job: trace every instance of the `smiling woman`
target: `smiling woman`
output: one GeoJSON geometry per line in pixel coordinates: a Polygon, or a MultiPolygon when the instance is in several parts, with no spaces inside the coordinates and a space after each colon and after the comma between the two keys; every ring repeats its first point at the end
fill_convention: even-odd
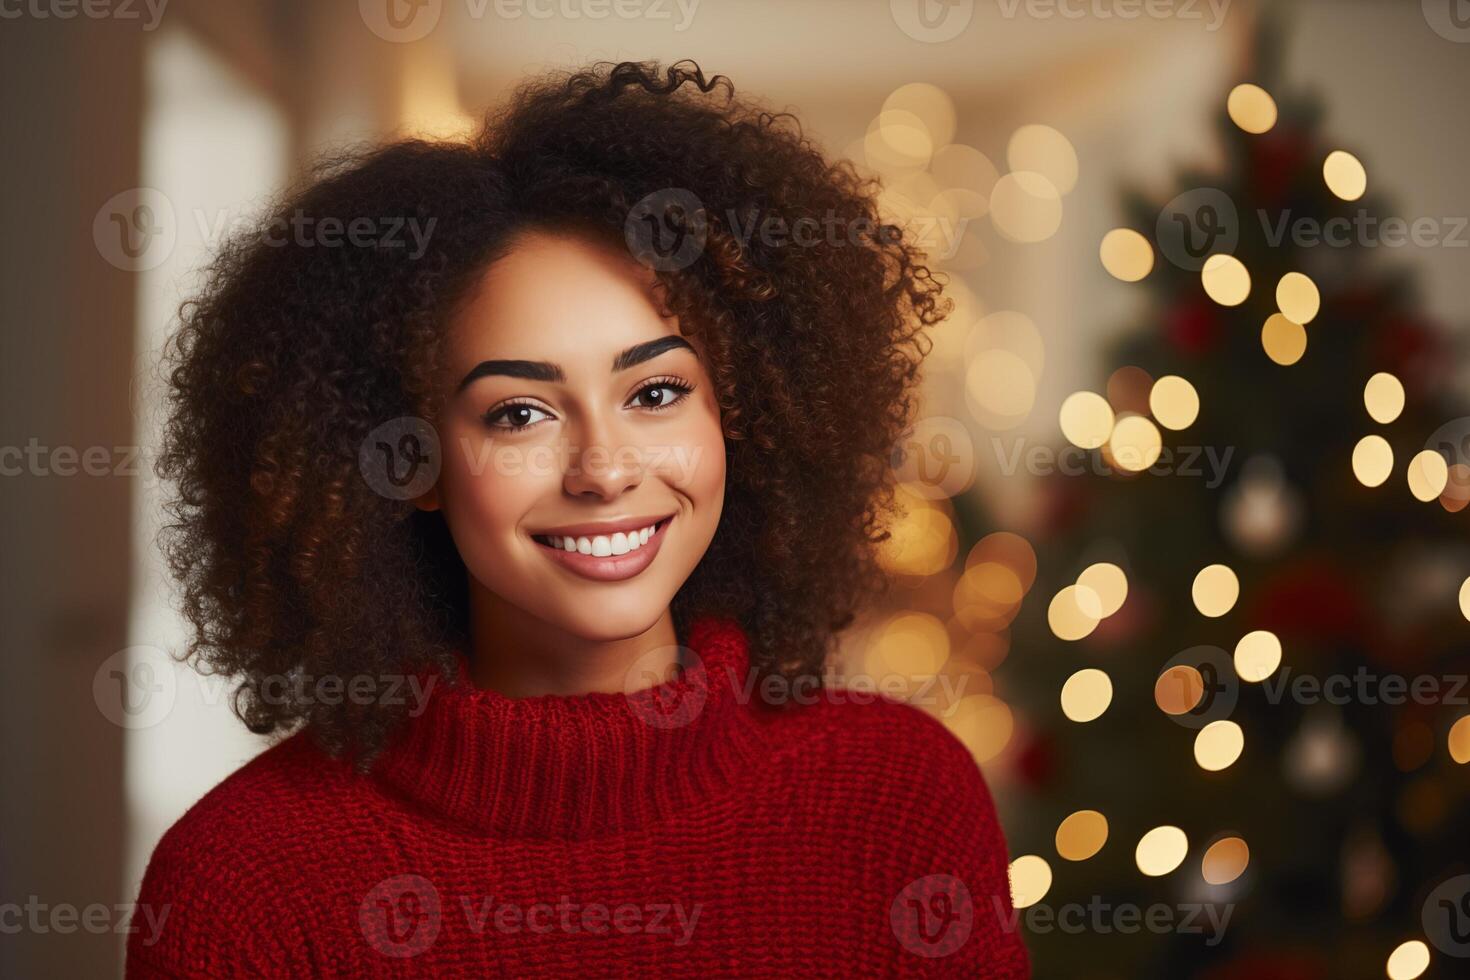
{"type": "Polygon", "coordinates": [[[130,938],[130,976],[255,975],[1026,975],[994,806],[974,759],[940,724],[902,703],[791,695],[821,673],[836,636],[883,585],[874,553],[894,504],[890,449],[909,420],[927,328],[941,318],[940,289],[903,233],[878,221],[875,185],[823,157],[788,117],[767,113],[693,67],[626,63],[527,83],[470,144],[399,143],[328,167],[275,212],[340,219],[393,214],[435,229],[419,255],[381,242],[325,248],[240,235],[221,254],[172,345],[172,409],[160,471],[178,486],[169,549],[203,664],[241,679],[235,707],[253,730],[288,735],[208,794],[169,831],[154,854],[138,901],[170,912],[158,933],[130,938]],[[832,235],[795,241],[739,237],[755,215],[820,221],[832,235]],[[342,697],[301,697],[325,682],[342,697]]]}
{"type": "Polygon", "coordinates": [[[531,230],[516,236],[505,256],[489,266],[449,324],[444,354],[447,401],[437,414],[440,439],[449,447],[438,482],[418,502],[423,509],[441,509],[469,574],[469,610],[476,684],[519,695],[623,690],[627,666],[650,648],[664,650],[663,663],[644,665],[664,673],[673,666],[677,639],[669,603],[709,548],[722,514],[726,475],[725,439],[709,373],[693,345],[679,334],[677,319],[658,313],[654,278],[619,245],[589,236],[531,230]]]}

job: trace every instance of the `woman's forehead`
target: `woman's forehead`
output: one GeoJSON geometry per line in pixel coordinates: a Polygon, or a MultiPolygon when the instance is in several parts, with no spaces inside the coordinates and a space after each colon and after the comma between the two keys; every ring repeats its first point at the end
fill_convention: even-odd
{"type": "Polygon", "coordinates": [[[487,267],[454,319],[451,346],[463,356],[605,361],[633,344],[679,332],[677,319],[661,316],[655,303],[653,274],[624,251],[582,235],[537,231],[522,232],[507,253],[487,267]]]}

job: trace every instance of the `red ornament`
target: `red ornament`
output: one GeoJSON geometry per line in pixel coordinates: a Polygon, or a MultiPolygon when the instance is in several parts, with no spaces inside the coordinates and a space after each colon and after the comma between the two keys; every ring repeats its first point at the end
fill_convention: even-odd
{"type": "Polygon", "coordinates": [[[1295,131],[1277,129],[1248,141],[1250,183],[1253,194],[1259,206],[1272,209],[1283,206],[1293,183],[1302,170],[1310,147],[1295,131]]]}
{"type": "Polygon", "coordinates": [[[1254,628],[1269,630],[1285,641],[1290,637],[1315,643],[1340,642],[1360,645],[1379,632],[1367,615],[1368,601],[1355,581],[1343,573],[1338,564],[1322,558],[1308,558],[1282,569],[1264,583],[1247,618],[1254,628]]]}
{"type": "Polygon", "coordinates": [[[1014,771],[1018,778],[1029,788],[1037,790],[1043,789],[1052,782],[1056,768],[1056,752],[1054,740],[1048,733],[1039,733],[1030,738],[1016,755],[1014,763],[1014,771]]]}
{"type": "Polygon", "coordinates": [[[1185,354],[1196,356],[1206,353],[1216,347],[1222,328],[1222,322],[1212,303],[1202,294],[1197,294],[1169,310],[1165,316],[1164,328],[1166,336],[1176,349],[1185,354]]]}
{"type": "Polygon", "coordinates": [[[1444,381],[1444,368],[1453,361],[1446,354],[1442,336],[1432,328],[1420,321],[1401,314],[1393,316],[1375,331],[1372,349],[1371,362],[1376,369],[1390,372],[1399,377],[1409,391],[1422,391],[1435,388],[1444,381]]]}

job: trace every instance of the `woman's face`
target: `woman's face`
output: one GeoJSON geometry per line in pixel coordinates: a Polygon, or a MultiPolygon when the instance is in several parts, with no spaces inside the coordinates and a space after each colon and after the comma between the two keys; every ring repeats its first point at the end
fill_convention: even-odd
{"type": "Polygon", "coordinates": [[[440,480],[420,506],[440,507],[469,573],[495,598],[559,629],[589,640],[615,640],[645,632],[662,616],[713,540],[723,506],[726,457],[719,410],[706,367],[673,318],[661,318],[652,298],[653,274],[622,250],[582,237],[534,231],[521,234],[508,254],[490,265],[448,329],[446,399],[439,421],[443,460],[440,480]]]}

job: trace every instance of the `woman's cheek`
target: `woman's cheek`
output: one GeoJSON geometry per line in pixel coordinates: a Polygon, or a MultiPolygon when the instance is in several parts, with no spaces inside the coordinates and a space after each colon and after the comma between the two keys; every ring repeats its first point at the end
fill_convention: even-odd
{"type": "Polygon", "coordinates": [[[530,511],[538,493],[536,484],[545,480],[529,463],[525,448],[490,439],[463,439],[464,450],[452,464],[453,502],[449,516],[455,541],[473,572],[504,566],[503,557],[515,544],[515,538],[523,515],[530,511]]]}
{"type": "Polygon", "coordinates": [[[701,415],[676,437],[672,445],[666,448],[660,470],[662,478],[690,500],[696,509],[696,516],[703,518],[710,523],[709,531],[711,538],[722,507],[726,474],[726,460],[724,439],[718,418],[701,415]]]}

